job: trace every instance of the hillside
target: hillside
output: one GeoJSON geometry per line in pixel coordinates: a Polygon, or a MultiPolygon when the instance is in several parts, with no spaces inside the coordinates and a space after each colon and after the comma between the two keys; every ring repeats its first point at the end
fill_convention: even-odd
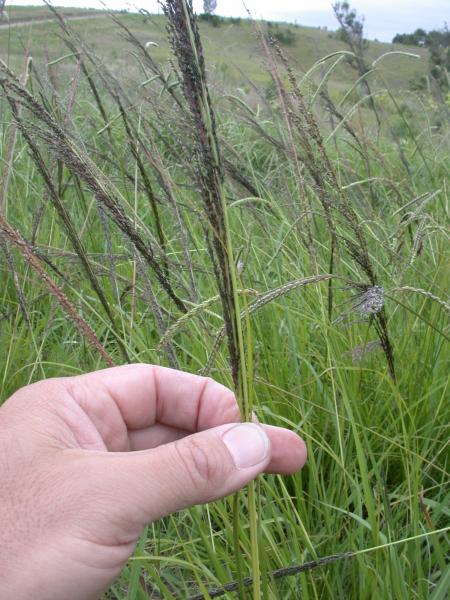
{"type": "MultiPolygon", "coordinates": [[[[250,21],[229,18],[222,21],[219,28],[203,21],[200,25],[208,65],[215,81],[221,80],[231,87],[250,88],[247,78],[259,85],[267,86],[269,79],[250,21]]],[[[43,19],[52,16],[45,7],[9,7],[9,24],[5,22],[0,26],[0,56],[16,69],[23,63],[23,57],[26,51],[38,62],[44,57],[48,63],[67,54],[67,49],[58,36],[58,25],[43,19]]],[[[138,67],[119,31],[118,27],[109,16],[97,11],[86,11],[69,8],[61,10],[73,20],[72,24],[84,37],[110,69],[123,77],[134,76],[138,67]]],[[[292,45],[283,47],[297,73],[305,73],[319,58],[347,49],[343,43],[335,39],[333,33],[321,29],[279,23],[277,31],[284,32],[290,31],[294,36],[292,45]]],[[[385,53],[394,51],[411,52],[420,56],[420,60],[408,56],[394,55],[385,57],[379,64],[380,73],[392,89],[404,89],[408,87],[409,81],[423,74],[426,68],[427,49],[389,44],[373,41],[369,46],[367,59],[371,62],[385,53]]],[[[141,41],[158,44],[151,47],[152,54],[157,61],[167,62],[171,56],[166,37],[164,16],[156,16],[146,19],[140,15],[116,13],[141,41]]],[[[342,60],[329,79],[334,90],[347,90],[349,82],[354,79],[354,71],[342,60]]],[[[322,76],[332,62],[328,63],[318,75],[322,76]]]]}

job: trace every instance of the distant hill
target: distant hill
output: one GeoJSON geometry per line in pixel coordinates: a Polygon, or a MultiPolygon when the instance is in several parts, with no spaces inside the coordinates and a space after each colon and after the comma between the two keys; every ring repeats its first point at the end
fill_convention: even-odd
{"type": "MultiPolygon", "coordinates": [[[[227,86],[249,88],[248,79],[260,86],[269,86],[269,78],[252,24],[247,19],[220,19],[212,23],[201,21],[200,26],[208,67],[214,79],[223,81],[227,86]]],[[[37,64],[41,61],[51,62],[67,54],[67,49],[57,35],[58,25],[50,21],[51,14],[46,7],[13,7],[8,8],[9,22],[4,19],[0,26],[0,55],[3,60],[7,60],[14,69],[19,69],[27,50],[37,64]]],[[[122,38],[118,27],[109,16],[101,11],[67,8],[61,10],[61,14],[72,20],[72,25],[96,50],[111,70],[123,77],[135,76],[138,72],[138,65],[130,53],[131,49],[122,38]]],[[[322,29],[279,23],[274,27],[282,41],[282,45],[295,71],[300,74],[307,72],[316,61],[335,52],[347,50],[344,43],[336,39],[334,33],[322,29]]],[[[409,52],[421,56],[420,60],[398,54],[387,56],[379,63],[380,72],[390,87],[395,90],[408,88],[409,80],[422,76],[426,72],[428,49],[373,41],[369,45],[367,60],[371,62],[382,55],[394,51],[409,52]]],[[[148,18],[136,14],[116,13],[143,43],[153,42],[150,52],[158,61],[167,62],[170,57],[170,49],[167,42],[164,17],[155,15],[148,18]]],[[[333,91],[347,90],[355,75],[351,67],[342,60],[330,76],[330,86],[333,91]]],[[[315,77],[323,76],[336,57],[315,71],[315,77]]],[[[267,28],[269,24],[262,22],[260,26],[267,28]]]]}

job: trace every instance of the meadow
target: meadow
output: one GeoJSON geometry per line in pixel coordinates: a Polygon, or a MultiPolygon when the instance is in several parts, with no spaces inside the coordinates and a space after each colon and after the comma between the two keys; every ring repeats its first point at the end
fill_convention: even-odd
{"type": "Polygon", "coordinates": [[[21,386],[45,377],[69,375],[127,362],[150,362],[208,375],[235,389],[244,419],[254,409],[261,421],[290,428],[304,437],[309,455],[306,467],[293,477],[265,476],[234,497],[179,513],[149,526],[119,581],[105,594],[108,599],[180,598],[325,599],[445,599],[449,588],[448,541],[449,511],[449,324],[448,213],[450,156],[448,106],[409,88],[409,80],[426,72],[426,50],[372,42],[369,47],[372,106],[347,61],[348,49],[325,31],[281,24],[295,33],[295,43],[286,47],[268,38],[265,23],[223,21],[219,28],[202,21],[198,27],[181,9],[185,0],[174,0],[167,33],[167,17],[119,14],[0,30],[0,402],[21,386]]]}

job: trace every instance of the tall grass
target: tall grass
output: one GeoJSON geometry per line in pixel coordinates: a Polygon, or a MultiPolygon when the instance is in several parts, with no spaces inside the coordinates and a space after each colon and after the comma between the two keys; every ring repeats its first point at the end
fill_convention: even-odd
{"type": "Polygon", "coordinates": [[[196,507],[150,526],[121,578],[108,593],[109,598],[270,598],[444,598],[447,584],[448,462],[448,189],[449,129],[430,99],[371,85],[379,122],[365,99],[328,89],[327,78],[340,59],[329,55],[302,77],[275,42],[254,26],[276,93],[270,98],[255,86],[249,97],[222,87],[210,75],[189,0],[171,0],[164,4],[174,59],[164,66],[153,59],[152,48],[115,14],[112,19],[130,47],[129,61],[136,61],[142,78],[132,85],[119,80],[87,41],[60,18],[61,34],[69,54],[27,66],[21,77],[3,63],[0,68],[2,185],[0,220],[0,324],[1,398],[36,378],[99,368],[106,362],[147,361],[212,375],[235,389],[244,419],[258,418],[300,432],[309,447],[309,461],[303,472],[291,477],[265,476],[243,493],[205,507],[196,507]]]}

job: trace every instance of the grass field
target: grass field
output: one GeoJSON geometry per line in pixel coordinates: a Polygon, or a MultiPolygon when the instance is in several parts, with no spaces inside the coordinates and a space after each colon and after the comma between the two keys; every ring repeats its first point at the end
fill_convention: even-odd
{"type": "MultiPolygon", "coordinates": [[[[296,45],[284,48],[292,77],[274,47],[265,46],[250,23],[200,24],[211,100],[204,113],[214,110],[220,159],[216,165],[199,145],[201,122],[190,111],[188,83],[170,50],[162,15],[147,22],[140,16],[117,15],[133,37],[107,16],[89,20],[0,30],[0,56],[22,80],[13,88],[14,76],[2,67],[0,216],[11,228],[0,239],[0,400],[5,400],[16,388],[44,377],[74,374],[106,366],[104,355],[117,365],[130,361],[155,363],[207,374],[233,387],[230,345],[220,337],[226,318],[218,288],[228,284],[213,267],[215,235],[205,210],[205,178],[217,169],[234,257],[230,266],[239,303],[231,308],[248,337],[241,359],[250,371],[245,390],[260,420],[293,429],[307,441],[308,465],[295,477],[263,476],[256,483],[256,504],[246,494],[176,514],[148,527],[134,556],[106,598],[215,598],[213,590],[250,573],[256,552],[263,579],[260,594],[250,585],[248,599],[444,599],[448,593],[449,457],[449,384],[448,214],[450,157],[448,111],[427,94],[408,91],[408,80],[426,70],[426,52],[419,48],[422,60],[400,55],[386,56],[371,75],[377,118],[340,53],[317,64],[317,60],[345,48],[325,31],[285,25],[295,31],[296,45]],[[41,276],[45,271],[75,310],[72,319],[41,276]],[[236,512],[239,516],[239,551],[245,570],[239,575],[234,540],[236,512]],[[258,511],[258,546],[251,542],[249,514],[258,511]],[[83,322],[92,328],[102,353],[83,333],[83,322]],[[277,570],[313,562],[292,574],[277,570]],[[27,49],[33,64],[24,67],[27,49]]],[[[371,61],[394,48],[389,44],[370,43],[371,61]]],[[[236,592],[220,590],[225,598],[236,598],[236,592]]]]}
{"type": "MultiPolygon", "coordinates": [[[[246,77],[259,85],[267,85],[270,80],[251,24],[243,19],[237,22],[226,21],[219,27],[214,27],[207,23],[200,23],[200,29],[209,71],[214,79],[233,87],[241,87],[248,93],[251,87],[246,77]]],[[[58,27],[55,23],[36,23],[30,26],[8,30],[0,28],[0,49],[2,56],[7,55],[12,66],[20,68],[25,50],[38,62],[55,60],[65,54],[63,41],[58,37],[58,27]]],[[[121,36],[118,27],[106,16],[102,18],[96,14],[94,20],[73,21],[73,28],[89,40],[98,57],[123,80],[125,76],[134,82],[139,75],[138,66],[130,55],[130,49],[121,36]]],[[[281,31],[291,30],[296,35],[293,45],[285,48],[295,71],[304,74],[321,58],[338,51],[346,50],[345,44],[336,39],[332,32],[287,24],[279,24],[281,31]]],[[[426,72],[427,49],[371,41],[368,54],[369,63],[387,52],[398,51],[409,52],[420,57],[420,59],[397,55],[388,56],[379,66],[381,75],[393,89],[407,89],[410,81],[426,72]]],[[[165,28],[164,17],[155,15],[146,21],[141,15],[120,15],[121,20],[133,29],[134,34],[144,43],[151,41],[159,45],[150,48],[152,56],[161,63],[166,63],[170,53],[165,28]]],[[[339,91],[346,91],[353,75],[351,68],[341,62],[331,76],[331,86],[339,91]]],[[[48,9],[36,7],[13,7],[8,9],[10,20],[42,17],[48,14],[48,9]]],[[[66,12],[84,14],[81,10],[66,9],[66,12]]],[[[323,77],[323,71],[316,74],[318,78],[323,77]]],[[[378,75],[374,73],[372,77],[375,81],[378,75]]]]}

